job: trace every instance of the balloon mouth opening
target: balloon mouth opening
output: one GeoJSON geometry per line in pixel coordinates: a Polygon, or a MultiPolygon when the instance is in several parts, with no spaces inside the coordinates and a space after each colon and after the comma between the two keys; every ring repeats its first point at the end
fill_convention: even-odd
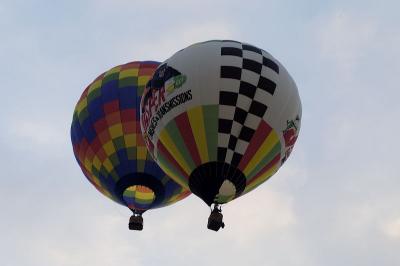
{"type": "Polygon", "coordinates": [[[193,194],[194,194],[201,198],[206,204],[210,206],[214,203],[221,204],[226,203],[241,195],[246,186],[246,179],[241,170],[231,164],[224,162],[210,162],[197,166],[189,177],[189,187],[193,194]]]}
{"type": "Polygon", "coordinates": [[[154,201],[156,197],[154,191],[148,187],[147,186],[139,185],[132,185],[134,186],[129,186],[123,193],[123,198],[128,208],[135,210],[145,210],[149,208],[154,201]]]}
{"type": "Polygon", "coordinates": [[[135,172],[124,176],[116,183],[114,191],[115,194],[118,198],[120,203],[126,206],[133,211],[141,212],[142,213],[145,211],[156,207],[164,201],[165,197],[165,188],[162,182],[158,179],[152,175],[144,173],[139,172],[135,172]]]}

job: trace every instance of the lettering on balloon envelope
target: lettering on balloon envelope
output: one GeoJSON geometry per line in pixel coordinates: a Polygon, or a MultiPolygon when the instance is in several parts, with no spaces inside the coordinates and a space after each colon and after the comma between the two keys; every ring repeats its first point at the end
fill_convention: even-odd
{"type": "Polygon", "coordinates": [[[150,147],[150,151],[153,151],[151,143],[148,142],[152,139],[160,120],[173,109],[178,106],[189,101],[193,98],[191,89],[176,91],[181,88],[186,81],[186,75],[181,74],[180,72],[165,63],[158,68],[152,78],[147,84],[142,98],[141,109],[141,124],[144,130],[143,134],[145,141],[150,147]],[[166,97],[174,93],[177,94],[166,101],[166,97]]]}

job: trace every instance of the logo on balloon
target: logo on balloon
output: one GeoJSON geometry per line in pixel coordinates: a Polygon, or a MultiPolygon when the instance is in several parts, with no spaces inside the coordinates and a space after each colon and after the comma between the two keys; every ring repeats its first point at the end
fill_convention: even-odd
{"type": "Polygon", "coordinates": [[[295,119],[291,120],[287,120],[287,126],[285,130],[283,131],[283,135],[285,143],[285,154],[283,158],[282,159],[282,163],[284,163],[291,153],[298,136],[298,127],[300,122],[300,118],[298,114],[295,119]]]}
{"type": "Polygon", "coordinates": [[[176,89],[180,88],[186,81],[186,76],[181,74],[177,76],[175,76],[171,79],[167,81],[165,85],[167,94],[169,94],[173,92],[176,89]]]}

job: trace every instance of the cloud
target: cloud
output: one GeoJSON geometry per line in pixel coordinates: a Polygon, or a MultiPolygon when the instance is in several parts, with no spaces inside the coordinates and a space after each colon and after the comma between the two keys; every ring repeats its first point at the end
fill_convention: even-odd
{"type": "Polygon", "coordinates": [[[366,51],[373,46],[373,40],[375,39],[377,32],[377,26],[374,20],[371,20],[367,18],[360,17],[360,15],[352,14],[342,11],[337,11],[329,16],[325,17],[319,21],[319,25],[317,29],[317,39],[319,44],[322,57],[323,57],[331,61],[342,70],[343,73],[351,71],[356,67],[362,57],[368,56],[366,51]]]}
{"type": "Polygon", "coordinates": [[[385,235],[391,238],[395,239],[400,240],[400,217],[399,217],[392,219],[383,223],[382,228],[383,231],[385,235]]]}
{"type": "MultiPolygon", "coordinates": [[[[64,204],[61,210],[57,203],[47,204],[45,198],[38,200],[28,213],[15,215],[13,220],[22,219],[25,215],[29,216],[29,227],[21,227],[18,235],[11,232],[4,232],[5,239],[11,234],[13,241],[7,246],[7,250],[20,247],[27,251],[23,257],[14,257],[9,261],[12,265],[26,263],[30,265],[73,265],[95,264],[101,266],[131,263],[135,265],[183,265],[191,261],[195,265],[202,265],[206,263],[226,263],[237,266],[250,260],[257,264],[264,261],[271,262],[270,265],[279,265],[279,262],[293,260],[289,258],[284,259],[280,257],[290,245],[292,249],[300,244],[293,234],[297,221],[291,197],[282,192],[273,191],[270,187],[263,187],[224,206],[225,228],[216,233],[205,228],[210,210],[202,201],[194,196],[169,207],[150,211],[144,214],[144,228],[142,232],[129,231],[127,226],[129,211],[119,206],[100,195],[89,185],[77,190],[72,184],[66,183],[63,189],[57,191],[57,202],[64,204]],[[264,249],[271,249],[274,242],[282,247],[273,249],[280,254],[270,254],[268,258],[264,258],[264,249]],[[73,191],[74,197],[69,197],[73,191]],[[236,254],[243,254],[239,258],[236,254]],[[45,209],[39,208],[46,205],[45,209]]],[[[301,248],[297,256],[300,261],[308,261],[301,248]]],[[[48,197],[54,197],[50,190],[48,197]]],[[[7,216],[5,222],[12,217],[7,216]]]]}
{"type": "Polygon", "coordinates": [[[41,120],[34,116],[30,117],[9,119],[8,125],[2,133],[4,137],[3,142],[9,149],[21,152],[26,151],[39,155],[43,155],[45,150],[46,154],[52,157],[57,154],[64,154],[60,151],[71,152],[66,149],[70,145],[69,136],[69,128],[67,127],[67,123],[57,123],[63,119],[63,117],[51,119],[51,117],[43,117],[41,120]]]}
{"type": "Polygon", "coordinates": [[[41,121],[21,121],[11,125],[10,132],[12,135],[19,139],[18,143],[19,142],[26,143],[28,142],[34,145],[42,146],[43,145],[51,146],[54,142],[58,140],[60,135],[56,128],[52,126],[41,121]]]}
{"type": "MultiPolygon", "coordinates": [[[[28,261],[24,261],[30,265],[58,265],[62,266],[95,265],[122,265],[128,262],[134,265],[143,265],[140,261],[142,255],[140,253],[140,244],[135,245],[131,245],[129,238],[125,237],[127,228],[121,226],[123,218],[106,214],[104,215],[86,210],[93,216],[89,217],[82,214],[84,213],[74,213],[81,218],[77,219],[60,214],[52,217],[44,216],[47,221],[42,222],[32,219],[30,227],[33,230],[25,233],[23,238],[17,237],[16,242],[26,251],[24,256],[28,261]],[[79,242],[75,240],[79,238],[79,242]]],[[[19,264],[26,259],[21,258],[14,263],[19,264]]],[[[71,215],[71,211],[66,214],[71,215]]]]}
{"type": "Polygon", "coordinates": [[[148,35],[139,40],[133,38],[129,38],[124,42],[120,42],[118,50],[124,53],[132,58],[132,60],[146,60],[150,59],[158,61],[163,61],[174,54],[175,52],[188,46],[194,43],[214,39],[228,39],[237,38],[239,34],[232,25],[223,21],[215,20],[210,20],[210,21],[198,23],[194,23],[180,24],[171,29],[166,29],[162,31],[157,35],[148,35]]]}
{"type": "Polygon", "coordinates": [[[242,244],[257,240],[262,235],[276,234],[291,229],[297,223],[297,219],[293,204],[293,200],[292,195],[272,190],[265,183],[264,186],[259,188],[240,199],[240,198],[229,204],[224,209],[224,211],[228,225],[228,229],[230,236],[230,241],[236,241],[242,244]]]}
{"type": "Polygon", "coordinates": [[[347,206],[343,204],[338,208],[332,211],[334,212],[333,219],[327,225],[328,228],[330,228],[329,233],[329,237],[337,240],[342,239],[346,239],[349,241],[359,241],[362,239],[364,239],[367,233],[377,229],[377,225],[378,211],[372,206],[368,204],[353,203],[349,203],[347,206]]]}

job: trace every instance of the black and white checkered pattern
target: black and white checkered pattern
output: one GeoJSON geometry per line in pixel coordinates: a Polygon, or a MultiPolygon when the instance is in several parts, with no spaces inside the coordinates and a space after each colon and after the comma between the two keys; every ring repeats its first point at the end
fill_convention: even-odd
{"type": "Polygon", "coordinates": [[[274,94],[277,84],[266,76],[271,76],[271,70],[275,75],[279,74],[279,66],[273,61],[268,53],[254,46],[234,41],[223,41],[221,49],[221,67],[220,71],[221,85],[219,99],[218,157],[218,161],[224,161],[234,166],[238,165],[267,109],[266,103],[268,98],[274,94]]]}

